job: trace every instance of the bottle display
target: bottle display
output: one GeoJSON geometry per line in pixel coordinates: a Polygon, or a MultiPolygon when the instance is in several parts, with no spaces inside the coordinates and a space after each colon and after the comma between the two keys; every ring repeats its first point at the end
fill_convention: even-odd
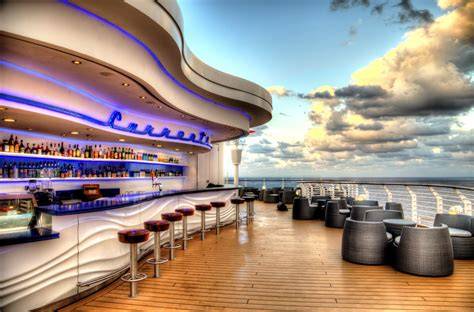
{"type": "Polygon", "coordinates": [[[61,161],[38,161],[18,162],[2,161],[0,168],[0,178],[7,179],[17,179],[28,178],[30,179],[41,178],[119,178],[138,177],[142,178],[147,177],[157,177],[182,176],[183,173],[181,168],[150,168],[150,166],[139,167],[135,166],[131,166],[127,163],[115,163],[106,165],[90,164],[77,162],[61,161]]]}
{"type": "Polygon", "coordinates": [[[16,153],[21,153],[50,156],[56,156],[89,159],[103,159],[126,160],[141,160],[145,161],[169,163],[179,164],[179,157],[162,154],[135,151],[133,148],[120,146],[102,146],[102,144],[85,145],[75,144],[66,144],[63,142],[27,142],[25,144],[24,140],[11,134],[8,138],[4,138],[1,147],[1,152],[16,153]]]}

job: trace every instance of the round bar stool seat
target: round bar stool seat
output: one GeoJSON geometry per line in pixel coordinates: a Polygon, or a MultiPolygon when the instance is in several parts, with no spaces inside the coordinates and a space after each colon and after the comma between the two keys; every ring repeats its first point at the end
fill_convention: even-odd
{"type": "Polygon", "coordinates": [[[175,232],[175,222],[180,221],[183,219],[183,215],[181,213],[175,212],[170,212],[166,213],[162,213],[162,219],[167,221],[170,222],[169,239],[169,243],[165,244],[164,247],[169,249],[170,251],[169,256],[169,260],[175,260],[174,249],[181,248],[181,244],[175,244],[174,240],[175,232]]]}
{"type": "Polygon", "coordinates": [[[163,213],[162,215],[162,219],[171,222],[181,221],[183,217],[183,216],[181,213],[177,212],[171,212],[167,213],[163,213]]]}
{"type": "Polygon", "coordinates": [[[195,205],[195,210],[200,211],[208,211],[212,209],[212,206],[208,204],[199,204],[195,205]]]}
{"type": "Polygon", "coordinates": [[[145,229],[126,229],[118,231],[118,238],[120,242],[125,243],[130,245],[130,273],[125,274],[121,278],[122,280],[130,283],[130,291],[129,296],[133,298],[137,296],[138,291],[138,287],[137,282],[144,280],[148,276],[144,273],[138,272],[137,253],[137,244],[142,243],[148,240],[150,232],[145,229]]]}
{"type": "Polygon", "coordinates": [[[247,226],[251,220],[252,222],[253,220],[254,213],[253,210],[253,203],[255,200],[256,199],[252,196],[244,196],[243,199],[245,200],[247,208],[247,226]]]}
{"type": "Polygon", "coordinates": [[[175,211],[182,214],[184,218],[185,217],[194,215],[194,211],[196,211],[192,208],[177,208],[179,209],[175,209],[175,211]]]}
{"type": "Polygon", "coordinates": [[[244,198],[246,197],[242,198],[239,197],[235,198],[231,198],[231,203],[234,204],[242,204],[246,201],[245,200],[244,198]]]}
{"type": "Polygon", "coordinates": [[[149,220],[151,221],[146,221],[144,224],[145,229],[151,232],[162,232],[168,230],[170,225],[168,221],[164,220],[149,220]]]}
{"type": "Polygon", "coordinates": [[[154,237],[154,257],[146,260],[147,264],[152,264],[154,267],[154,277],[157,278],[160,276],[159,264],[162,264],[168,262],[168,259],[164,258],[161,258],[161,237],[160,233],[168,230],[170,226],[169,222],[165,220],[149,220],[144,223],[145,229],[153,233],[154,237]]]}
{"type": "Polygon", "coordinates": [[[233,204],[235,205],[236,213],[236,220],[235,218],[236,230],[239,226],[240,222],[240,204],[242,204],[246,201],[242,198],[238,197],[233,197],[235,198],[231,198],[231,204],[233,204]]]}
{"type": "Polygon", "coordinates": [[[187,232],[188,232],[187,227],[187,217],[190,216],[194,215],[194,211],[196,211],[192,208],[177,208],[179,209],[175,209],[175,211],[182,214],[183,216],[183,236],[182,241],[183,239],[182,248],[184,250],[188,249],[187,248],[187,241],[193,239],[193,237],[188,237],[187,232]]]}
{"type": "Polygon", "coordinates": [[[220,208],[221,208],[225,207],[226,203],[227,202],[216,201],[210,203],[212,207],[216,208],[216,235],[219,235],[220,233],[220,208]]]}
{"type": "Polygon", "coordinates": [[[199,204],[195,205],[195,211],[200,211],[201,215],[201,225],[200,236],[201,240],[204,240],[205,236],[206,229],[205,218],[206,211],[210,211],[212,208],[213,207],[209,204],[199,204]]]}
{"type": "Polygon", "coordinates": [[[147,241],[149,237],[149,231],[145,229],[127,229],[123,230],[118,231],[118,237],[119,241],[123,243],[134,244],[141,243],[147,241]]]}
{"type": "Polygon", "coordinates": [[[226,203],[227,202],[215,201],[217,202],[212,202],[210,203],[212,207],[216,208],[220,208],[225,207],[226,203]]]}

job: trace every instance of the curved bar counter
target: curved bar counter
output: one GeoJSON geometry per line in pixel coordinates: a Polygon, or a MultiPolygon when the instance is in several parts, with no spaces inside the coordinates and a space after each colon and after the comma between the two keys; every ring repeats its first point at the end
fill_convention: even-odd
{"type": "MultiPolygon", "coordinates": [[[[213,201],[224,201],[228,203],[221,211],[221,222],[230,223],[235,219],[234,212],[230,204],[230,198],[235,195],[238,188],[230,186],[212,188],[179,190],[126,195],[122,195],[112,198],[70,205],[55,205],[38,207],[42,219],[46,215],[51,215],[52,228],[54,235],[47,240],[42,239],[34,242],[21,235],[14,245],[0,246],[0,254],[2,258],[2,269],[0,275],[0,291],[2,299],[2,308],[6,311],[21,311],[39,307],[67,298],[77,296],[115,277],[128,268],[129,248],[117,240],[117,232],[122,229],[131,228],[143,228],[143,223],[148,220],[161,219],[162,212],[173,212],[178,208],[194,207],[195,204],[207,204],[213,201]]],[[[200,228],[200,214],[196,213],[193,217],[188,217],[188,232],[194,232],[200,228]]],[[[139,254],[144,255],[152,246],[154,241],[150,240],[139,246],[139,254]]],[[[210,226],[215,226],[215,213],[207,213],[205,222],[210,226]]],[[[182,234],[182,224],[178,223],[176,228],[179,238],[182,234]]],[[[162,242],[166,242],[168,231],[162,237],[162,242]]]]}

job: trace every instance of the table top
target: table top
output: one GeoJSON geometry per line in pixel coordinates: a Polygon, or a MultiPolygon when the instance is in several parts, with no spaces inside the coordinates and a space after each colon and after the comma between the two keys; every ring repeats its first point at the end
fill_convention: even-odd
{"type": "Polygon", "coordinates": [[[416,223],[410,220],[404,219],[386,219],[382,221],[386,224],[395,225],[413,226],[417,225],[416,224],[416,223]]]}

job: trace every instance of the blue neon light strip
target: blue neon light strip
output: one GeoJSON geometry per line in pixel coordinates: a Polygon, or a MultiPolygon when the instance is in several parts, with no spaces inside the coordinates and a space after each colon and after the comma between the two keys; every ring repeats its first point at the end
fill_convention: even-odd
{"type": "Polygon", "coordinates": [[[147,136],[154,138],[162,138],[185,142],[191,142],[208,148],[212,148],[212,146],[209,142],[209,136],[204,132],[200,132],[198,137],[195,133],[192,133],[186,138],[184,131],[178,131],[174,136],[168,128],[162,128],[161,132],[155,133],[154,131],[154,127],[150,125],[145,126],[143,130],[138,130],[138,124],[132,122],[126,127],[120,126],[116,124],[116,121],[120,121],[122,118],[122,114],[118,111],[113,111],[111,115],[107,121],[102,121],[93,117],[67,109],[59,107],[49,104],[17,96],[4,93],[0,93],[0,99],[27,105],[34,107],[43,109],[80,119],[93,124],[104,127],[109,127],[116,130],[129,133],[147,136]]]}
{"type": "Polygon", "coordinates": [[[158,57],[147,45],[132,34],[119,26],[100,16],[76,4],[72,3],[68,0],[58,0],[58,1],[79,11],[84,14],[97,20],[102,23],[107,25],[117,30],[128,38],[133,41],[141,47],[153,58],[157,65],[163,73],[171,79],[175,84],[188,93],[204,101],[218,106],[224,109],[238,112],[244,116],[250,121],[252,117],[246,112],[236,107],[228,106],[205,97],[187,87],[173,76],[166,68],[161,62],[158,57]]]}

